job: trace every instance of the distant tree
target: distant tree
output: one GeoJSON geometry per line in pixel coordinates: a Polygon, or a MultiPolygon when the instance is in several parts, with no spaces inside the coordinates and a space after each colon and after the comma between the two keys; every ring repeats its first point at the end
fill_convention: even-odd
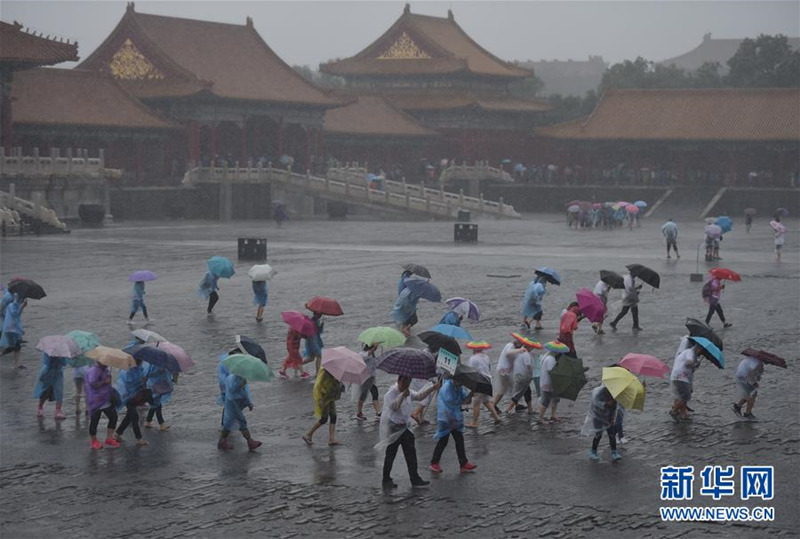
{"type": "Polygon", "coordinates": [[[524,79],[513,82],[509,85],[509,92],[515,96],[525,98],[537,98],[544,87],[544,82],[534,74],[533,76],[524,78],[524,79]]]}
{"type": "Polygon", "coordinates": [[[304,78],[315,85],[325,88],[342,88],[345,86],[345,82],[343,78],[337,76],[331,75],[314,70],[307,65],[293,65],[292,68],[304,78]]]}
{"type": "Polygon", "coordinates": [[[598,101],[598,94],[592,90],[586,93],[583,97],[570,95],[564,96],[560,94],[556,94],[552,95],[547,98],[548,103],[552,106],[552,109],[544,114],[542,120],[542,125],[548,125],[567,121],[589,115],[594,109],[598,101]]]}
{"type": "Polygon", "coordinates": [[[719,62],[705,62],[694,72],[689,75],[693,87],[700,88],[713,88],[723,86],[724,80],[720,73],[721,65],[719,62]]]}
{"type": "Polygon", "coordinates": [[[744,39],[735,54],[727,63],[730,69],[725,81],[728,85],[738,87],[800,87],[800,52],[791,47],[786,36],[780,34],[775,36],[761,34],[755,39],[744,39]]]}

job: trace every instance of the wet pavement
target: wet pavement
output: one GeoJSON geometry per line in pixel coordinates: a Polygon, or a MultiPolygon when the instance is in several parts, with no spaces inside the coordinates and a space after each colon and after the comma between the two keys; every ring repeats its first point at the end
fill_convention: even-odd
{"type": "MultiPolygon", "coordinates": [[[[737,537],[796,536],[800,519],[798,407],[798,303],[800,299],[800,235],[797,221],[790,219],[783,263],[775,263],[767,221],[758,219],[751,235],[740,224],[724,239],[720,264],[742,273],[743,282],[728,284],[721,303],[733,327],[723,332],[729,367],[722,372],[706,364],[695,374],[694,421],[675,425],[667,414],[672,398],[667,381],[649,380],[645,411],[628,413],[622,462],[611,464],[607,439],[601,440],[599,463],[585,458],[591,439],[580,435],[590,390],[599,384],[601,368],[629,352],[649,353],[671,363],[687,316],[705,316],[699,283],[690,283],[703,222],[679,223],[682,260],[666,260],[658,222],[646,222],[641,229],[613,231],[568,231],[561,217],[553,214],[514,222],[479,221],[480,241],[477,245],[453,245],[452,223],[292,222],[280,230],[271,223],[120,223],[108,228],[75,230],[71,235],[4,239],[0,245],[2,281],[20,274],[44,285],[49,297],[30,304],[23,315],[29,343],[22,356],[29,369],[16,373],[7,354],[0,365],[0,532],[3,537],[95,536],[212,537],[257,533],[274,537],[310,536],[353,537],[376,536],[559,537],[737,537]],[[239,332],[261,341],[274,368],[284,357],[285,328],[279,312],[300,308],[312,294],[339,297],[346,316],[327,319],[325,344],[353,346],[361,328],[388,322],[401,264],[412,261],[428,266],[444,297],[465,296],[480,304],[483,320],[464,324],[474,337],[491,341],[493,362],[520,322],[519,305],[534,266],[546,265],[560,271],[564,286],[548,288],[541,341],[556,338],[558,315],[580,287],[594,287],[599,269],[625,270],[623,265],[639,261],[662,273],[661,290],[643,289],[640,306],[642,333],[632,333],[630,317],[600,337],[584,321],[574,338],[591,380],[576,402],[561,401],[562,424],[538,425],[524,413],[503,417],[499,426],[491,423],[485,410],[478,430],[465,433],[467,454],[479,466],[475,474],[459,475],[454,449],[448,448],[441,463],[444,471],[427,489],[411,490],[401,455],[392,474],[400,488],[385,494],[380,487],[382,455],[373,450],[379,431],[370,406],[365,407],[367,422],[356,421],[349,395],[339,401],[338,447],[328,448],[326,428],[317,432],[313,448],[306,447],[299,436],[313,424],[312,382],[295,379],[251,384],[256,410],[246,413],[254,436],[265,443],[256,453],[246,453],[242,438],[233,438],[235,450],[224,454],[215,449],[220,410],[215,404],[217,359],[239,332]],[[130,291],[127,273],[147,267],[160,277],[147,285],[147,303],[155,330],[188,350],[198,365],[182,377],[165,412],[171,430],[143,429],[150,446],[136,448],[129,437],[119,450],[89,451],[86,418],[73,415],[71,370],[65,370],[65,421],[55,423],[50,403],[42,420],[37,421],[32,393],[41,358],[32,347],[41,336],[79,329],[95,331],[105,345],[123,346],[130,340],[126,321],[130,291]],[[727,524],[661,523],[659,467],[692,464],[697,471],[706,465],[774,465],[776,494],[770,503],[699,497],[684,505],[775,506],[775,522],[727,524]],[[246,262],[236,263],[237,276],[223,281],[215,318],[206,318],[204,303],[193,293],[212,254],[236,258],[236,237],[268,237],[269,261],[280,273],[270,282],[270,299],[263,323],[256,323],[246,262]],[[788,371],[766,366],[753,421],[741,420],[730,409],[739,350],[752,344],[791,358],[788,371]]],[[[433,450],[432,427],[415,428],[421,475],[429,479],[427,463],[433,450]]],[[[420,301],[418,332],[437,323],[445,307],[420,301]]],[[[391,376],[380,374],[381,396],[391,383],[391,376]]],[[[620,309],[619,296],[611,295],[612,315],[620,309]]]]}

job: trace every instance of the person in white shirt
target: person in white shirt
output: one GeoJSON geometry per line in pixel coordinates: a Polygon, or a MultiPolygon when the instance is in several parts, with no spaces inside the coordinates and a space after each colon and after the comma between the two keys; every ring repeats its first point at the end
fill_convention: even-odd
{"type": "Polygon", "coordinates": [[[614,320],[609,324],[613,330],[617,330],[617,325],[622,318],[630,311],[633,319],[633,331],[641,331],[642,329],[639,325],[639,318],[638,305],[639,299],[638,295],[642,285],[635,285],[635,278],[628,273],[623,277],[624,287],[624,293],[622,303],[623,308],[614,320]]]}
{"type": "Polygon", "coordinates": [[[690,338],[685,337],[682,339],[675,357],[671,374],[670,379],[675,399],[672,408],[669,413],[673,420],[677,422],[682,419],[688,419],[688,403],[691,399],[693,388],[693,379],[694,371],[700,366],[701,359],[698,355],[699,346],[690,338]]]}
{"type": "MultiPolygon", "coordinates": [[[[489,356],[484,352],[492,347],[490,344],[485,342],[468,342],[466,347],[473,350],[473,354],[469,360],[469,366],[475,369],[491,381],[491,362],[489,356]]],[[[480,413],[481,405],[485,406],[493,416],[495,423],[500,421],[499,416],[495,408],[494,403],[490,395],[479,393],[474,393],[472,401],[473,409],[473,419],[472,423],[465,423],[466,428],[477,428],[480,413]]]]}
{"type": "Polygon", "coordinates": [[[502,350],[496,367],[496,371],[498,375],[499,387],[495,389],[495,394],[493,402],[495,408],[497,408],[499,402],[507,391],[513,388],[513,368],[514,358],[519,354],[524,352],[523,345],[519,339],[515,338],[514,341],[507,343],[502,350]]]}
{"type": "Polygon", "coordinates": [[[514,387],[512,399],[507,409],[507,413],[513,413],[520,400],[524,397],[529,415],[533,413],[532,396],[530,385],[533,373],[533,362],[529,347],[525,345],[525,351],[521,353],[515,358],[513,371],[514,387]]]}
{"type": "MultiPolygon", "coordinates": [[[[596,284],[593,290],[594,295],[598,297],[603,303],[603,304],[607,306],[608,294],[610,290],[610,286],[600,279],[596,284]]],[[[596,322],[591,325],[596,334],[603,334],[605,333],[602,327],[604,318],[600,322],[596,322]]]]}
{"type": "Polygon", "coordinates": [[[758,393],[757,389],[764,369],[764,363],[755,357],[747,356],[739,363],[735,376],[740,398],[738,402],[733,404],[733,410],[736,414],[749,419],[754,419],[752,412],[753,406],[758,393]],[[742,413],[742,405],[747,404],[744,415],[742,413]]]}
{"type": "Polygon", "coordinates": [[[440,387],[440,382],[419,393],[409,389],[411,379],[400,375],[397,381],[384,395],[383,410],[380,427],[380,444],[386,446],[383,470],[383,488],[397,488],[391,477],[391,472],[399,447],[402,446],[412,486],[417,487],[427,486],[430,482],[422,479],[418,473],[414,434],[408,429],[411,419],[412,401],[419,401],[425,398],[440,387]]]}
{"type": "Polygon", "coordinates": [[[556,412],[559,401],[559,398],[554,396],[550,372],[556,364],[556,354],[548,350],[548,351],[541,355],[540,378],[540,385],[542,393],[540,400],[541,407],[540,408],[539,421],[543,423],[546,410],[550,407],[551,411],[550,422],[558,422],[562,420],[556,416],[556,412]]]}

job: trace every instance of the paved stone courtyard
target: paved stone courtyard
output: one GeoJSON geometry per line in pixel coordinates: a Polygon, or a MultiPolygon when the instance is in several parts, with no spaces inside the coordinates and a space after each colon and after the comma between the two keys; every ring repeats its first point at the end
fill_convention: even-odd
{"type": "MultiPolygon", "coordinates": [[[[671,364],[686,316],[705,315],[699,283],[690,283],[703,222],[679,222],[682,260],[666,260],[658,222],[646,222],[641,229],[614,231],[569,231],[560,215],[546,215],[514,222],[479,221],[480,241],[477,245],[453,245],[451,223],[290,222],[281,230],[266,222],[202,223],[119,223],[104,229],[79,229],[67,236],[8,238],[0,243],[0,274],[4,283],[17,274],[32,278],[44,285],[49,296],[40,302],[31,301],[23,316],[29,343],[22,356],[28,370],[14,372],[9,355],[0,364],[0,533],[4,537],[149,537],[294,536],[366,537],[370,536],[563,537],[739,537],[796,536],[800,522],[798,392],[800,270],[798,222],[790,219],[783,264],[774,263],[771,235],[765,220],[759,219],[750,235],[739,222],[722,244],[723,265],[742,273],[743,281],[727,285],[722,304],[733,327],[723,332],[728,368],[721,371],[704,364],[695,377],[694,421],[675,425],[666,413],[672,398],[667,381],[648,380],[646,410],[627,414],[624,460],[611,465],[606,438],[601,441],[600,463],[585,458],[590,439],[579,435],[591,389],[600,383],[601,368],[631,351],[653,354],[671,364]],[[312,382],[295,379],[251,384],[256,408],[247,414],[254,436],[265,443],[257,453],[247,453],[241,439],[234,439],[235,451],[220,454],[215,445],[220,412],[217,404],[216,360],[239,332],[261,341],[274,368],[285,355],[281,310],[299,309],[312,294],[338,297],[346,315],[326,321],[325,344],[355,347],[360,329],[387,322],[402,262],[426,264],[444,297],[467,296],[482,307],[482,322],[464,324],[474,337],[491,341],[493,362],[519,321],[519,302],[535,266],[546,265],[560,271],[564,285],[547,289],[542,341],[556,338],[558,315],[580,287],[594,287],[599,269],[624,270],[625,263],[642,262],[662,274],[660,290],[643,289],[639,311],[644,332],[633,334],[628,317],[616,332],[597,337],[585,321],[576,334],[576,347],[588,367],[589,381],[576,403],[561,401],[562,424],[538,425],[523,412],[492,425],[484,411],[480,428],[465,435],[468,456],[479,466],[475,474],[458,475],[454,449],[445,451],[442,474],[426,489],[412,491],[400,456],[392,473],[400,488],[385,494],[379,486],[383,455],[372,450],[379,432],[370,407],[367,422],[358,422],[349,395],[340,400],[338,432],[344,445],[329,449],[322,429],[309,449],[299,437],[313,423],[312,382]],[[44,420],[37,421],[32,393],[41,358],[33,347],[41,336],[79,329],[95,331],[105,345],[124,346],[130,339],[126,323],[129,293],[128,272],[148,268],[160,278],[147,286],[147,302],[155,330],[188,350],[198,365],[182,377],[165,412],[171,430],[143,429],[150,446],[135,448],[129,439],[119,450],[89,451],[86,418],[72,415],[58,424],[48,403],[44,420]],[[777,515],[771,524],[665,524],[659,518],[659,467],[691,464],[698,470],[707,464],[775,466],[776,495],[770,503],[696,497],[689,505],[772,505],[777,515]],[[269,237],[269,263],[280,272],[270,283],[270,299],[263,323],[256,323],[246,262],[237,263],[237,276],[222,283],[216,317],[209,319],[194,292],[209,256],[217,254],[236,260],[236,237],[269,237]],[[729,410],[735,396],[733,377],[741,350],[751,344],[790,358],[789,370],[766,367],[753,422],[741,420],[729,410]]],[[[433,450],[432,426],[415,429],[421,474],[428,479],[427,463],[433,450]]],[[[417,332],[436,324],[445,307],[422,301],[417,332]]],[[[72,411],[71,370],[65,369],[65,410],[72,411]]],[[[391,385],[391,376],[379,377],[381,394],[391,385]]],[[[619,297],[611,295],[611,313],[619,310],[619,297]]]]}

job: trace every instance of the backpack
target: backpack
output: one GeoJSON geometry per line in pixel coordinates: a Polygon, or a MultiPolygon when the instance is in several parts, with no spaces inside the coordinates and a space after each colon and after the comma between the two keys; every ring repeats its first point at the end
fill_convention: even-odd
{"type": "Polygon", "coordinates": [[[710,298],[712,295],[712,281],[710,280],[703,285],[702,290],[702,296],[705,300],[706,299],[710,298]]]}

